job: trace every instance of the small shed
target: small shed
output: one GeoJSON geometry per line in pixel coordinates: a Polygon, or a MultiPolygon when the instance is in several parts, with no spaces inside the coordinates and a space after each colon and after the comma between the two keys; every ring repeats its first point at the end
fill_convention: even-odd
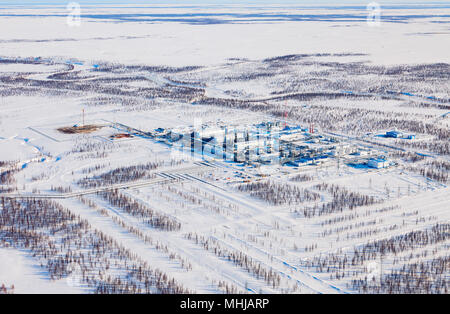
{"type": "Polygon", "coordinates": [[[378,158],[371,158],[373,159],[369,159],[369,162],[368,160],[367,164],[369,167],[378,169],[385,168],[389,166],[389,162],[387,160],[378,158]]]}
{"type": "Polygon", "coordinates": [[[403,136],[402,132],[396,131],[388,131],[385,136],[388,137],[395,138],[399,138],[403,136]]]}

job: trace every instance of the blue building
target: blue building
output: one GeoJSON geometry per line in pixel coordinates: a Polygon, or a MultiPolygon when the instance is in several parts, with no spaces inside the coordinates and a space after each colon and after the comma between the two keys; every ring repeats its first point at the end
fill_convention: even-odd
{"type": "Polygon", "coordinates": [[[388,131],[385,136],[387,137],[394,138],[399,138],[403,136],[402,132],[396,131],[388,131]]]}
{"type": "Polygon", "coordinates": [[[387,160],[379,158],[371,158],[367,163],[367,164],[369,167],[378,169],[385,168],[389,166],[389,162],[387,160]]]}

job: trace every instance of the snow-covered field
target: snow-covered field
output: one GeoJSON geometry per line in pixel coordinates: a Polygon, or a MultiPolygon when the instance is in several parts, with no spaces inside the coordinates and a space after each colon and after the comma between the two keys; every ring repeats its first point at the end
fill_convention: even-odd
{"type": "Polygon", "coordinates": [[[128,63],[139,63],[157,65],[213,65],[230,58],[261,58],[298,53],[357,52],[370,54],[364,60],[368,59],[376,63],[390,64],[448,62],[448,7],[428,6],[405,10],[398,8],[386,8],[382,10],[382,27],[369,27],[366,22],[368,13],[365,7],[329,9],[323,8],[264,7],[216,6],[201,8],[186,8],[161,6],[115,7],[82,6],[81,12],[84,16],[80,27],[72,27],[66,24],[68,12],[65,7],[43,6],[38,9],[11,6],[3,9],[0,21],[0,29],[7,30],[2,32],[2,43],[1,54],[9,56],[61,56],[86,60],[104,60],[128,63]]]}
{"type": "Polygon", "coordinates": [[[13,293],[377,293],[448,293],[450,228],[448,173],[450,168],[450,132],[448,118],[450,110],[449,6],[417,7],[383,7],[380,26],[368,26],[366,8],[271,7],[83,6],[80,27],[68,26],[66,7],[50,6],[31,7],[3,6],[0,20],[0,283],[13,293]],[[199,125],[212,129],[242,129],[266,121],[303,128],[295,142],[305,151],[314,148],[318,157],[334,145],[338,153],[307,163],[243,163],[210,158],[187,150],[180,152],[152,134],[159,128],[195,133],[199,125]],[[370,157],[388,159],[389,166],[380,170],[366,166],[370,157]],[[383,135],[393,129],[405,133],[397,139],[383,135]]]}

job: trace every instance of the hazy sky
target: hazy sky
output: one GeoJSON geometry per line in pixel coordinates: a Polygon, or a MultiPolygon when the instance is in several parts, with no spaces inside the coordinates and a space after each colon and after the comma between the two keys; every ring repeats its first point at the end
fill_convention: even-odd
{"type": "MultiPolygon", "coordinates": [[[[22,1],[0,0],[0,4],[13,4],[17,5],[24,4],[66,4],[70,2],[77,2],[81,4],[115,4],[119,3],[126,4],[181,4],[179,5],[188,4],[293,4],[297,5],[308,4],[308,5],[315,4],[330,4],[335,5],[350,4],[365,5],[374,1],[370,0],[340,0],[342,1],[334,0],[263,0],[249,0],[245,1],[239,0],[174,0],[128,0],[130,1],[122,0],[46,0],[22,1]]],[[[416,4],[449,3],[449,1],[441,1],[437,0],[433,1],[413,0],[378,0],[377,2],[381,4],[416,4]]]]}

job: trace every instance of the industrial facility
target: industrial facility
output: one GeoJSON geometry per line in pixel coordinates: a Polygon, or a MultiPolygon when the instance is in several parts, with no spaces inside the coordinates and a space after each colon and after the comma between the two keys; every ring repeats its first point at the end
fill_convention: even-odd
{"type": "Polygon", "coordinates": [[[134,136],[149,138],[169,146],[174,149],[188,153],[202,158],[251,165],[263,165],[278,164],[295,167],[325,164],[337,159],[341,160],[345,163],[361,163],[377,169],[387,167],[388,162],[382,165],[372,160],[370,150],[340,140],[336,137],[319,133],[312,126],[306,127],[295,125],[290,126],[280,121],[267,121],[248,126],[231,125],[220,122],[195,126],[175,128],[158,128],[147,131],[143,131],[128,127],[122,124],[115,124],[115,128],[134,136]]]}
{"type": "Polygon", "coordinates": [[[405,133],[398,131],[395,130],[391,131],[387,131],[384,136],[384,137],[389,138],[403,139],[407,139],[412,140],[416,138],[416,135],[414,134],[403,134],[405,133]]]}

